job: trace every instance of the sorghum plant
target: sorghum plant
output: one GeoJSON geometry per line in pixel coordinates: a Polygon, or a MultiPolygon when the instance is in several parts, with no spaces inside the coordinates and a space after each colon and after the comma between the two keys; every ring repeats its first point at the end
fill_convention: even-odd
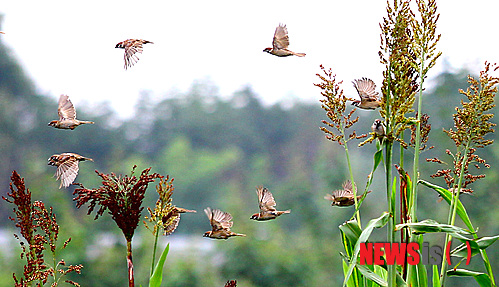
{"type": "MultiPolygon", "coordinates": [[[[453,116],[454,122],[454,127],[443,131],[454,141],[456,148],[456,152],[452,153],[449,149],[445,152],[452,158],[453,166],[450,168],[437,171],[432,177],[443,177],[449,189],[452,193],[452,198],[450,205],[448,220],[448,225],[454,225],[456,217],[459,200],[459,196],[461,192],[473,192],[468,186],[477,180],[485,177],[484,173],[476,175],[470,173],[470,164],[473,164],[477,169],[481,165],[488,168],[489,166],[486,161],[476,154],[477,150],[485,147],[493,143],[493,139],[485,138],[488,134],[493,133],[495,124],[490,121],[494,115],[489,111],[495,106],[494,99],[499,81],[499,77],[494,77],[489,74],[498,70],[499,66],[485,63],[485,68],[481,72],[478,80],[470,76],[468,78],[469,87],[466,91],[460,90],[460,93],[466,97],[468,101],[461,100],[461,107],[456,107],[456,112],[453,116]]],[[[485,249],[480,249],[491,282],[494,283],[494,279],[489,261],[486,254],[485,249]]],[[[447,265],[445,260],[443,260],[440,276],[442,286],[444,286],[447,272],[447,265]]],[[[448,245],[453,236],[447,234],[445,244],[448,245]]],[[[444,163],[440,160],[436,158],[427,161],[439,163],[444,163]]]]}
{"type": "Polygon", "coordinates": [[[159,178],[163,177],[156,173],[149,174],[151,167],[142,171],[139,177],[135,177],[134,172],[137,166],[134,166],[130,176],[125,175],[105,174],[95,171],[102,180],[102,186],[96,189],[87,189],[80,185],[80,188],[75,189],[74,193],[76,196],[73,200],[77,202],[76,206],[79,208],[88,203],[88,210],[87,214],[90,214],[98,204],[99,208],[96,212],[95,220],[107,210],[111,216],[123,233],[127,243],[127,257],[128,275],[129,287],[134,286],[134,281],[132,255],[132,238],[140,220],[141,214],[143,208],[142,204],[148,184],[159,178]]]}
{"type": "MultiPolygon", "coordinates": [[[[81,274],[82,265],[71,265],[65,268],[61,267],[66,265],[63,259],[56,264],[56,256],[59,227],[56,221],[56,217],[51,206],[48,210],[42,201],[38,201],[32,202],[31,193],[25,186],[24,179],[14,170],[11,176],[10,191],[7,195],[9,197],[1,197],[6,201],[15,205],[14,212],[17,217],[10,217],[11,220],[15,222],[15,226],[19,228],[24,241],[16,234],[13,236],[20,241],[21,247],[21,258],[26,258],[26,264],[24,267],[23,278],[18,278],[14,273],[13,276],[16,286],[41,286],[45,285],[50,277],[54,277],[51,286],[57,286],[64,275],[74,272],[81,274]],[[44,252],[49,249],[53,259],[52,266],[45,261],[44,252]]],[[[64,281],[75,286],[81,286],[73,281],[67,280],[64,281]]],[[[71,239],[70,237],[63,245],[62,248],[66,248],[71,239]]]]}

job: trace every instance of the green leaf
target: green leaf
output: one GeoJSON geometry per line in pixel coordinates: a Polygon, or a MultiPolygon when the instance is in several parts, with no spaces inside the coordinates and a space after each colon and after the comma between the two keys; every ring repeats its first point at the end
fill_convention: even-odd
{"type": "MultiPolygon", "coordinates": [[[[437,185],[431,183],[420,179],[418,183],[420,183],[428,187],[433,189],[439,193],[446,202],[450,205],[452,197],[452,193],[446,189],[437,185]]],[[[473,226],[469,217],[466,210],[460,200],[457,203],[457,213],[469,230],[474,230],[473,226]]]]}
{"type": "Polygon", "coordinates": [[[469,235],[472,233],[460,227],[445,224],[441,224],[431,219],[427,219],[422,221],[414,223],[408,223],[400,224],[396,225],[395,230],[400,230],[405,227],[409,227],[413,233],[419,234],[424,233],[429,233],[444,232],[449,234],[456,238],[466,240],[471,240],[463,235],[469,235]]]}
{"type": "Polygon", "coordinates": [[[493,287],[495,286],[492,282],[488,274],[483,273],[464,269],[452,269],[447,271],[447,275],[450,276],[470,277],[470,276],[474,277],[474,278],[481,287],[493,287]]]}
{"type": "Polygon", "coordinates": [[[353,246],[357,241],[362,232],[362,231],[359,227],[356,220],[351,220],[346,222],[339,226],[339,228],[350,242],[351,242],[353,246]]]}
{"type": "MultiPolygon", "coordinates": [[[[368,279],[382,286],[388,286],[388,285],[387,281],[383,279],[380,275],[376,274],[373,270],[369,269],[367,265],[361,265],[356,262],[355,261],[355,265],[360,272],[368,279]]],[[[349,258],[343,255],[343,258],[344,262],[349,263],[349,258]]]]}
{"type": "Polygon", "coordinates": [[[169,250],[169,243],[168,243],[163,252],[154,269],[154,271],[150,279],[149,283],[149,287],[160,287],[162,282],[162,279],[163,269],[169,250]]]}
{"type": "MultiPolygon", "coordinates": [[[[485,249],[495,242],[498,238],[499,240],[499,235],[491,237],[484,237],[476,239],[471,240],[469,241],[471,249],[471,252],[472,256],[473,256],[479,253],[481,249],[485,249]]],[[[463,257],[467,257],[468,251],[465,240],[458,239],[464,243],[460,245],[450,252],[454,256],[463,257]]]]}
{"type": "Polygon", "coordinates": [[[354,253],[352,254],[348,269],[344,280],[343,286],[347,286],[346,285],[355,267],[360,250],[360,244],[366,242],[371,234],[374,228],[378,228],[382,227],[386,225],[390,216],[390,214],[384,211],[383,215],[370,221],[362,232],[357,241],[354,248],[354,253]]]}
{"type": "Polygon", "coordinates": [[[432,279],[433,287],[440,287],[440,277],[438,267],[438,265],[433,265],[433,270],[432,279]]]}

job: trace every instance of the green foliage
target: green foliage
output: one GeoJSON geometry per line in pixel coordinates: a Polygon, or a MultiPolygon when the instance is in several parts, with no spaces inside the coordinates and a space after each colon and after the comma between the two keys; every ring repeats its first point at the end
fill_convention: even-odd
{"type": "Polygon", "coordinates": [[[165,248],[156,265],[154,269],[154,271],[150,279],[149,284],[150,287],[157,287],[161,286],[162,281],[163,277],[163,269],[169,250],[169,243],[165,248]]]}

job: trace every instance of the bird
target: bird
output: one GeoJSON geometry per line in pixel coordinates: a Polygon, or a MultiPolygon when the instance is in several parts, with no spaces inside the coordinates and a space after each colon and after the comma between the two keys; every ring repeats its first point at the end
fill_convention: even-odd
{"type": "Polygon", "coordinates": [[[237,285],[237,281],[235,280],[228,280],[225,285],[224,287],[236,287],[237,285]]]}
{"type": "Polygon", "coordinates": [[[73,153],[63,153],[61,154],[55,154],[51,156],[48,160],[48,165],[56,166],[57,168],[56,172],[54,176],[57,180],[61,179],[61,183],[59,187],[60,189],[63,185],[65,188],[72,184],[77,176],[79,169],[78,163],[81,161],[93,161],[93,159],[89,158],[73,153]]]}
{"type": "Polygon", "coordinates": [[[227,239],[233,236],[246,236],[245,234],[241,234],[233,232],[229,229],[233,226],[232,217],[230,213],[224,212],[218,209],[212,209],[208,206],[204,211],[210,221],[211,227],[212,225],[212,230],[204,233],[203,237],[207,237],[215,239],[227,239]]]}
{"type": "Polygon", "coordinates": [[[263,51],[279,57],[286,57],[292,55],[303,57],[307,54],[303,53],[296,53],[288,49],[289,43],[288,31],[287,30],[286,25],[280,24],[276,28],[274,35],[272,44],[272,48],[269,47],[264,49],[263,51]]]}
{"type": "Polygon", "coordinates": [[[80,125],[85,124],[95,124],[91,121],[81,121],[76,119],[76,111],[71,101],[67,95],[61,95],[59,99],[58,106],[58,110],[59,120],[54,120],[49,123],[48,126],[52,126],[59,129],[69,129],[73,130],[80,125]]]}
{"type": "Polygon", "coordinates": [[[189,212],[190,213],[194,213],[198,212],[194,210],[190,210],[183,208],[174,206],[172,210],[162,218],[163,225],[164,224],[165,224],[172,218],[173,218],[171,222],[164,228],[164,235],[166,236],[170,235],[175,231],[178,226],[180,219],[180,214],[189,212]]]}
{"type": "MultiPolygon", "coordinates": [[[[333,194],[329,194],[324,197],[326,199],[332,201],[331,205],[341,206],[342,207],[354,205],[355,201],[354,199],[354,195],[352,189],[352,184],[350,180],[347,180],[343,185],[341,190],[336,190],[331,193],[333,194]]],[[[360,200],[360,198],[364,195],[358,195],[356,200],[360,200]]],[[[372,191],[367,191],[368,194],[372,191]]]]}
{"type": "Polygon", "coordinates": [[[377,137],[382,143],[382,140],[385,135],[385,127],[383,123],[380,119],[375,119],[371,127],[372,132],[373,132],[375,137],[377,137]]]}
{"type": "Polygon", "coordinates": [[[364,77],[361,79],[357,79],[352,82],[360,97],[360,101],[356,100],[352,102],[352,105],[362,109],[373,110],[379,107],[381,103],[381,99],[378,97],[378,93],[375,90],[376,86],[374,82],[370,79],[364,77]]]}
{"type": "Polygon", "coordinates": [[[144,44],[154,44],[153,42],[145,40],[139,39],[127,39],[127,40],[120,42],[116,44],[115,48],[120,48],[125,50],[124,56],[125,66],[124,64],[125,71],[128,67],[132,67],[139,59],[136,53],[142,53],[144,44]]]}
{"type": "Polygon", "coordinates": [[[257,192],[260,211],[261,212],[253,214],[250,218],[251,219],[259,221],[264,221],[274,219],[281,215],[290,213],[290,210],[282,211],[277,211],[275,207],[276,203],[272,194],[267,188],[257,187],[256,194],[257,192]]]}

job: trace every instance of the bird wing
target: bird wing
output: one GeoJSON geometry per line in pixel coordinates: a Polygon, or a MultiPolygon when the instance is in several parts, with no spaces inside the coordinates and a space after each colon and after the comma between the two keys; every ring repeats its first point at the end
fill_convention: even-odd
{"type": "Polygon", "coordinates": [[[210,220],[210,223],[212,227],[212,231],[216,231],[224,229],[229,230],[230,230],[230,226],[231,228],[233,224],[232,220],[232,216],[229,213],[221,211],[222,210],[216,209],[212,210],[208,207],[205,211],[205,212],[210,220]]]}
{"type": "Polygon", "coordinates": [[[352,184],[350,180],[348,180],[343,183],[342,187],[345,192],[353,194],[353,189],[352,184]]]}
{"type": "Polygon", "coordinates": [[[125,51],[124,55],[125,65],[125,69],[132,66],[139,60],[138,56],[134,55],[137,53],[142,53],[143,49],[142,42],[139,40],[127,40],[125,44],[125,51]]]}
{"type": "Polygon", "coordinates": [[[374,101],[378,100],[378,93],[375,91],[376,87],[375,82],[370,79],[363,77],[365,78],[353,80],[353,83],[359,95],[362,100],[374,101]]]}
{"type": "Polygon", "coordinates": [[[289,41],[288,32],[286,26],[287,25],[279,24],[275,31],[273,39],[273,46],[274,50],[281,49],[286,49],[289,45],[289,41]]]}
{"type": "Polygon", "coordinates": [[[256,192],[257,192],[259,203],[259,207],[261,212],[268,211],[276,211],[275,207],[276,203],[272,194],[267,188],[259,187],[258,187],[256,192]]]}
{"type": "Polygon", "coordinates": [[[61,121],[65,119],[75,119],[76,117],[76,111],[72,103],[67,95],[61,95],[59,99],[58,106],[58,110],[59,120],[61,121]]]}
{"type": "Polygon", "coordinates": [[[180,215],[177,215],[171,222],[169,225],[164,228],[164,235],[166,236],[170,235],[175,231],[178,226],[180,219],[180,215]]]}
{"type": "Polygon", "coordinates": [[[74,181],[77,176],[79,169],[78,162],[75,158],[71,157],[70,157],[65,160],[59,160],[60,164],[57,169],[55,175],[58,180],[61,179],[60,189],[62,186],[67,187],[74,181]]]}

